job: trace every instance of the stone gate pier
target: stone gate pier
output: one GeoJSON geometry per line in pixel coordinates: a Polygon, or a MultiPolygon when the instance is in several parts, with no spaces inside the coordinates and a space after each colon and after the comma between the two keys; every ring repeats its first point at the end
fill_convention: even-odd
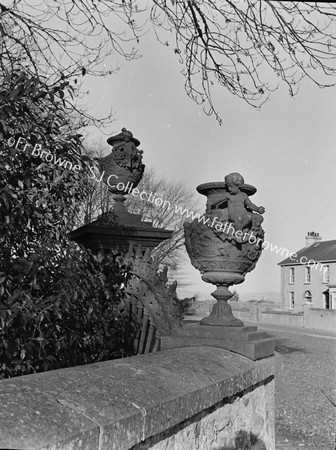
{"type": "Polygon", "coordinates": [[[0,381],[0,449],[42,450],[58,450],[142,450],[146,449],[165,450],[227,450],[253,448],[272,450],[274,446],[274,385],[275,357],[271,356],[255,361],[222,348],[196,346],[168,350],[116,360],[59,370],[0,381]]]}

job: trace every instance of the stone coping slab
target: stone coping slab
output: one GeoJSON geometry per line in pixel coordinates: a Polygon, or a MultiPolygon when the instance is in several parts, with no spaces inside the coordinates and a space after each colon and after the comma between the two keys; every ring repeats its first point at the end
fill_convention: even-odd
{"type": "Polygon", "coordinates": [[[274,375],[274,357],[254,361],[220,348],[203,347],[192,347],[168,350],[155,353],[20,377],[0,381],[0,449],[98,449],[119,450],[128,449],[140,442],[165,431],[192,417],[226,398],[231,397],[264,381],[274,375]]]}

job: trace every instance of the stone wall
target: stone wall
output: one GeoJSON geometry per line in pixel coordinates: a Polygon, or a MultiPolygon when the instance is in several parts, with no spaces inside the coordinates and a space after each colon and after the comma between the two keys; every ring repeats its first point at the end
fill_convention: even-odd
{"type": "Polygon", "coordinates": [[[330,331],[336,331],[336,309],[331,310],[310,308],[304,308],[304,326],[307,328],[318,329],[322,329],[330,331]]]}
{"type": "Polygon", "coordinates": [[[13,449],[84,450],[143,450],[147,449],[164,450],[230,450],[242,448],[274,449],[274,357],[254,361],[220,348],[204,347],[192,347],[169,350],[144,355],[0,381],[0,448],[13,449]]]}
{"type": "Polygon", "coordinates": [[[311,308],[311,305],[305,304],[303,312],[298,313],[286,311],[274,311],[270,310],[270,306],[259,304],[247,304],[232,302],[231,305],[234,316],[244,321],[258,323],[269,323],[287,326],[292,326],[298,328],[303,328],[330,331],[336,331],[336,310],[331,310],[311,308]]]}
{"type": "Polygon", "coordinates": [[[267,384],[257,387],[250,392],[244,392],[244,396],[226,399],[226,402],[220,405],[212,412],[203,413],[200,418],[187,425],[180,430],[176,430],[172,435],[162,440],[150,448],[154,450],[187,450],[185,449],[199,450],[210,449],[215,450],[244,449],[255,448],[259,450],[274,448],[274,381],[267,384]]]}
{"type": "Polygon", "coordinates": [[[275,312],[265,311],[261,313],[260,318],[260,322],[267,323],[272,323],[287,326],[291,326],[300,328],[304,327],[304,317],[302,313],[301,314],[286,312],[275,312]]]}

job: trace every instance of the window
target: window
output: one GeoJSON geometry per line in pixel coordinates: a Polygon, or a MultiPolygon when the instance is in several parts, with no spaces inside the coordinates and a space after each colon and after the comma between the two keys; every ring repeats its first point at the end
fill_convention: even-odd
{"type": "Polygon", "coordinates": [[[307,302],[312,302],[312,296],[310,291],[308,289],[306,292],[305,290],[304,296],[304,300],[307,302]]]}
{"type": "Polygon", "coordinates": [[[325,309],[331,309],[331,295],[328,293],[326,293],[324,294],[325,298],[325,309]]]}
{"type": "Polygon", "coordinates": [[[323,276],[323,283],[329,283],[329,265],[324,265],[323,276]]]}
{"type": "Polygon", "coordinates": [[[290,309],[293,310],[295,305],[294,296],[294,292],[291,291],[289,294],[290,305],[290,309]]]}
{"type": "Polygon", "coordinates": [[[295,282],[295,273],[294,268],[290,268],[290,284],[294,284],[295,282]]]}
{"type": "Polygon", "coordinates": [[[308,265],[306,268],[305,266],[305,283],[310,283],[311,281],[311,269],[308,265]]]}

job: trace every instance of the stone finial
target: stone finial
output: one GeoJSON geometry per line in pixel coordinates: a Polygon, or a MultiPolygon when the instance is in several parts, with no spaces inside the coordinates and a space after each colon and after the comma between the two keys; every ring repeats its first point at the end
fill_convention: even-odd
{"type": "Polygon", "coordinates": [[[140,141],[133,136],[133,133],[125,128],[122,128],[122,132],[107,139],[108,144],[112,146],[111,152],[108,156],[99,159],[99,164],[102,175],[102,179],[107,185],[111,193],[123,195],[125,193],[129,193],[138,185],[142,178],[145,167],[142,160],[143,151],[136,148],[140,145],[140,141]]]}
{"type": "Polygon", "coordinates": [[[133,133],[125,128],[124,126],[121,131],[118,135],[112,136],[111,137],[107,139],[107,143],[112,146],[113,146],[117,143],[122,142],[133,142],[136,147],[140,146],[140,141],[137,139],[133,137],[133,133]]]}

